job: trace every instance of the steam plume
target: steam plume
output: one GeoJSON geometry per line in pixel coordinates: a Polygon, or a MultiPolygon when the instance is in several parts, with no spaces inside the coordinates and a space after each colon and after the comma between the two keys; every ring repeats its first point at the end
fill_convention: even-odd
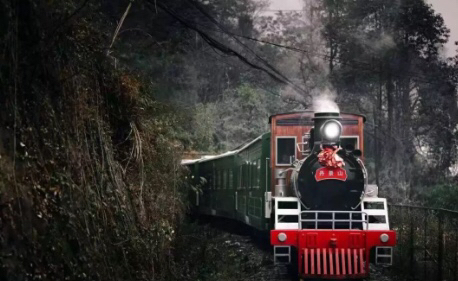
{"type": "Polygon", "coordinates": [[[325,88],[321,93],[314,95],[313,100],[313,111],[316,112],[340,112],[339,108],[335,101],[337,95],[333,90],[332,92],[329,88],[325,88]]]}

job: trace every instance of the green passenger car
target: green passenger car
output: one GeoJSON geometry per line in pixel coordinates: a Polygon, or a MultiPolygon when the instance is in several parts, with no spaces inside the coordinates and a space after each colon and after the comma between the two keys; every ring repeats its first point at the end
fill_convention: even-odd
{"type": "Polygon", "coordinates": [[[259,230],[269,230],[268,221],[266,217],[270,215],[270,208],[266,211],[266,202],[265,194],[270,191],[270,169],[269,165],[270,161],[270,133],[265,133],[254,140],[234,150],[215,156],[209,156],[194,160],[189,160],[183,163],[190,169],[193,185],[199,188],[193,189],[191,197],[192,206],[198,213],[208,215],[230,218],[243,222],[259,230]]]}

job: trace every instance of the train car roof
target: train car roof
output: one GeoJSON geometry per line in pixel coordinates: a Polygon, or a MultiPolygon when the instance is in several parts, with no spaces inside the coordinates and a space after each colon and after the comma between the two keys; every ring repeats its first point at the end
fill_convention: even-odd
{"type": "MultiPolygon", "coordinates": [[[[271,121],[273,117],[284,115],[295,114],[303,114],[307,113],[312,114],[315,112],[313,111],[306,110],[304,111],[296,111],[281,113],[276,114],[269,116],[269,124],[271,124],[271,121]]],[[[363,122],[367,121],[366,120],[366,116],[362,114],[351,113],[345,112],[339,112],[342,114],[354,115],[356,116],[363,117],[363,122]]]]}
{"type": "Polygon", "coordinates": [[[234,150],[226,152],[221,154],[213,155],[206,155],[198,159],[183,159],[181,162],[182,165],[190,165],[192,164],[205,162],[214,160],[229,156],[234,155],[245,149],[261,139],[264,134],[262,134],[253,140],[241,145],[234,150]]]}

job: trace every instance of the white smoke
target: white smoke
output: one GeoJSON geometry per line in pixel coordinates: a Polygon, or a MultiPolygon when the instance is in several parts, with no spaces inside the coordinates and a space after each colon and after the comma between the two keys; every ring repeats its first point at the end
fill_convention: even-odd
{"type": "Polygon", "coordinates": [[[335,101],[337,97],[337,96],[336,92],[329,89],[330,88],[326,88],[320,92],[313,95],[313,111],[317,113],[318,112],[340,112],[339,108],[336,102],[335,101]]]}

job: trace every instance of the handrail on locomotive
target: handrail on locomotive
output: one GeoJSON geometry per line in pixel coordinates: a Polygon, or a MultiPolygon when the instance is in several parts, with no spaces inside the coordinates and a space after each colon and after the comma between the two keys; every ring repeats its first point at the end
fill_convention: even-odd
{"type": "Polygon", "coordinates": [[[303,211],[299,214],[301,215],[300,222],[300,229],[306,229],[303,224],[303,222],[314,222],[314,229],[332,229],[336,229],[336,223],[348,223],[348,229],[353,229],[353,223],[361,223],[361,228],[356,229],[368,230],[368,217],[366,212],[354,211],[303,211]],[[319,214],[332,214],[331,219],[327,219],[319,218],[319,214]],[[335,214],[341,214],[348,215],[348,219],[337,219],[335,214]],[[304,219],[302,214],[314,214],[314,219],[304,219]],[[332,228],[325,227],[330,224],[320,224],[324,226],[319,228],[320,223],[329,223],[330,221],[332,228]],[[361,217],[361,219],[354,219],[353,216],[357,215],[361,217]]]}

